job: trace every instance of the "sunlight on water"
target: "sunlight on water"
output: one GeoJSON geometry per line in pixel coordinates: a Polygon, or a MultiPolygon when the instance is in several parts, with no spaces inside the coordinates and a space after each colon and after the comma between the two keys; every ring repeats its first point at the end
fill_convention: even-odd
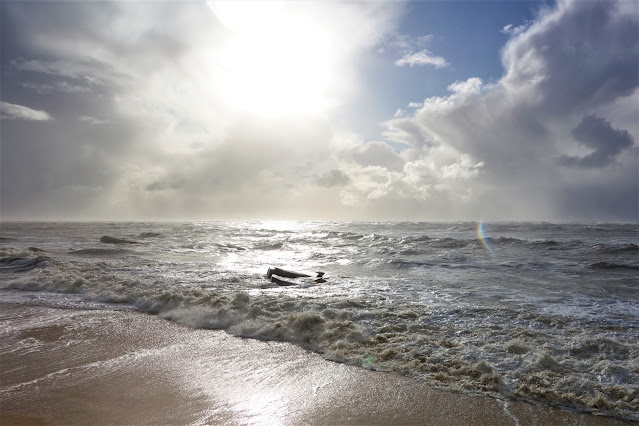
{"type": "Polygon", "coordinates": [[[263,221],[256,224],[255,228],[263,228],[278,232],[295,232],[302,231],[306,228],[308,228],[308,223],[297,221],[263,221]]]}

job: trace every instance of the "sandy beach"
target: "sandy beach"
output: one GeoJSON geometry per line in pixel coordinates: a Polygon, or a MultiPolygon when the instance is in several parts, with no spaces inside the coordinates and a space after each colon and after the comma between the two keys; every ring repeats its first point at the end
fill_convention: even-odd
{"type": "Polygon", "coordinates": [[[620,425],[628,422],[517,402],[442,392],[410,379],[387,373],[326,361],[321,356],[290,344],[237,338],[220,331],[185,328],[155,316],[129,311],[55,309],[4,304],[0,306],[2,344],[0,424],[18,424],[91,425],[273,424],[361,424],[500,425],[620,425]]]}

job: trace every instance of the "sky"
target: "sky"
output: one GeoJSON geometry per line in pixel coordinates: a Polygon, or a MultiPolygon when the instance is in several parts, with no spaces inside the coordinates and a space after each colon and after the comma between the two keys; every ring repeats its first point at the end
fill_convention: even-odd
{"type": "Polygon", "coordinates": [[[574,1],[268,2],[182,1],[53,2],[8,0],[0,3],[0,219],[5,220],[334,220],[639,222],[639,1],[574,1]]]}

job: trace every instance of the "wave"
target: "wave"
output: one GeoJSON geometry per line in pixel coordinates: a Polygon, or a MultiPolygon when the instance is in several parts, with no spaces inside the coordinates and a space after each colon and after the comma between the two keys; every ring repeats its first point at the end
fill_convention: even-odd
{"type": "Polygon", "coordinates": [[[639,265],[629,264],[622,264],[603,261],[599,261],[594,263],[590,265],[591,268],[596,269],[616,269],[639,270],[639,265]]]}
{"type": "Polygon", "coordinates": [[[69,251],[69,254],[73,255],[82,256],[93,256],[97,257],[108,256],[117,256],[125,254],[134,253],[134,251],[125,249],[117,248],[87,248],[89,249],[84,249],[69,251]]]}
{"type": "Polygon", "coordinates": [[[369,242],[374,244],[378,244],[389,241],[392,241],[393,239],[384,235],[372,233],[371,234],[367,234],[362,236],[358,239],[363,242],[369,242]]]}
{"type": "MultiPolygon", "coordinates": [[[[375,247],[378,253],[385,254],[420,255],[432,254],[432,250],[449,249],[484,249],[481,240],[477,238],[458,238],[446,237],[440,238],[427,235],[400,237],[365,236],[356,238],[364,243],[368,243],[370,247],[375,247]]],[[[504,236],[485,237],[485,241],[495,248],[526,248],[532,250],[544,250],[553,251],[587,249],[587,245],[581,240],[560,241],[551,239],[535,240],[530,240],[504,236]]],[[[602,247],[601,251],[609,253],[632,252],[638,249],[634,244],[628,244],[618,247],[602,247]]]]}
{"type": "Polygon", "coordinates": [[[254,231],[245,227],[177,225],[130,225],[124,228],[109,224],[74,234],[81,241],[70,246],[76,251],[68,252],[70,237],[47,239],[46,252],[0,248],[0,279],[0,288],[29,296],[42,291],[40,300],[48,300],[50,293],[122,307],[130,306],[191,327],[216,328],[237,336],[287,341],[318,352],[328,359],[369,368],[409,375],[441,388],[556,405],[639,420],[639,397],[635,385],[639,382],[637,332],[635,290],[626,284],[637,274],[636,244],[616,244],[627,239],[606,238],[588,239],[583,232],[535,234],[534,226],[518,231],[516,224],[491,229],[491,242],[504,256],[487,257],[474,232],[476,224],[379,226],[364,224],[298,232],[254,231]],[[281,289],[264,279],[261,265],[275,261],[306,265],[331,265],[320,269],[338,277],[327,284],[281,289]],[[561,299],[574,286],[575,299],[567,305],[580,304],[583,268],[591,266],[597,290],[617,279],[628,298],[626,311],[606,305],[617,293],[597,292],[597,298],[583,296],[588,305],[578,315],[566,310],[550,315],[544,305],[561,299]],[[95,237],[107,233],[139,239],[142,246],[97,244],[95,237]],[[508,302],[482,302],[501,289],[506,299],[525,287],[525,291],[508,302]],[[162,254],[152,257],[117,259],[142,248],[162,254]],[[558,289],[565,283],[569,288],[546,297],[545,286],[536,289],[538,282],[558,289]],[[149,228],[163,231],[157,240],[143,236],[149,228]],[[473,231],[465,235],[448,232],[454,226],[473,231]],[[574,250],[557,256],[544,250],[574,250]],[[522,236],[539,235],[542,239],[526,239],[522,236]],[[460,268],[477,268],[477,274],[460,268]],[[614,335],[620,342],[605,340],[614,335]],[[225,256],[234,263],[224,263],[225,256]]]}
{"type": "Polygon", "coordinates": [[[555,247],[567,244],[554,240],[535,240],[530,243],[536,246],[549,247],[555,247]]]}
{"type": "Polygon", "coordinates": [[[30,271],[36,268],[44,267],[50,259],[48,256],[40,255],[33,257],[27,256],[15,255],[6,257],[0,258],[0,272],[9,273],[21,273],[30,271]]]}
{"type": "Polygon", "coordinates": [[[140,244],[139,242],[108,236],[103,236],[99,239],[101,243],[112,244],[140,244]]]}
{"type": "MultiPolygon", "coordinates": [[[[484,239],[494,246],[527,246],[533,248],[562,249],[572,249],[585,244],[579,240],[561,241],[549,239],[537,240],[530,240],[506,236],[491,236],[484,239]]],[[[480,247],[477,244],[480,240],[476,238],[466,239],[460,239],[449,237],[439,238],[426,235],[404,237],[398,240],[397,244],[402,246],[411,245],[417,245],[425,247],[444,248],[480,247]]],[[[632,244],[624,246],[621,250],[634,250],[638,247],[632,244]]]]}
{"type": "Polygon", "coordinates": [[[468,240],[449,238],[443,238],[439,239],[433,239],[428,245],[435,248],[462,248],[472,244],[476,244],[476,240],[468,240]]]}
{"type": "Polygon", "coordinates": [[[281,249],[284,245],[284,243],[280,241],[276,242],[271,242],[259,244],[255,246],[255,249],[268,251],[269,250],[274,250],[281,249]]]}
{"type": "Polygon", "coordinates": [[[401,238],[398,243],[401,245],[409,244],[413,244],[419,242],[428,242],[434,239],[427,235],[420,235],[418,236],[410,236],[401,238]]]}
{"type": "Polygon", "coordinates": [[[354,301],[299,298],[280,292],[276,294],[257,294],[188,288],[167,281],[162,283],[120,277],[105,284],[104,277],[90,275],[78,280],[78,271],[69,270],[46,283],[14,282],[5,287],[16,289],[75,292],[97,302],[133,305],[138,309],[190,327],[221,329],[233,335],[268,340],[286,341],[322,354],[325,358],[372,369],[409,375],[439,388],[561,406],[637,420],[638,402],[633,362],[639,354],[639,346],[597,336],[598,328],[583,322],[499,308],[454,309],[402,304],[390,304],[372,299],[354,301]],[[553,351],[546,350],[551,344],[553,351]]]}
{"type": "Polygon", "coordinates": [[[528,243],[528,241],[511,237],[497,236],[495,237],[486,237],[485,239],[494,245],[499,244],[503,245],[510,244],[521,244],[528,243]]]}
{"type": "Polygon", "coordinates": [[[627,244],[596,244],[591,246],[591,249],[601,253],[608,253],[612,254],[621,253],[635,253],[639,252],[639,245],[629,243],[627,244]]]}
{"type": "Polygon", "coordinates": [[[431,267],[435,265],[432,262],[422,261],[413,261],[398,259],[391,259],[385,263],[392,268],[399,269],[405,269],[418,268],[431,267]]]}
{"type": "Polygon", "coordinates": [[[530,240],[511,237],[498,236],[496,237],[487,237],[486,239],[494,245],[511,246],[525,246],[533,248],[545,248],[550,250],[559,249],[571,249],[583,244],[580,240],[560,241],[549,239],[536,239],[530,240]]]}
{"type": "Polygon", "coordinates": [[[245,251],[248,249],[247,248],[237,245],[229,243],[215,243],[216,246],[224,251],[230,251],[228,250],[237,251],[245,251]]]}
{"type": "MultiPolygon", "coordinates": [[[[460,238],[441,236],[430,234],[411,235],[398,237],[391,237],[379,234],[366,234],[350,232],[341,232],[331,231],[327,233],[327,239],[347,241],[355,241],[377,247],[382,246],[387,246],[389,251],[393,251],[401,247],[405,250],[446,249],[481,248],[481,241],[476,238],[460,238]]],[[[587,247],[583,241],[576,239],[563,241],[554,239],[526,239],[503,235],[495,235],[484,238],[487,242],[495,247],[527,247],[531,249],[562,250],[570,250],[587,247]]],[[[627,244],[620,247],[608,247],[604,249],[613,252],[638,251],[638,246],[631,244],[627,244]]],[[[466,226],[452,227],[457,230],[467,230],[466,226]]],[[[513,225],[509,227],[503,226],[506,231],[511,228],[515,229],[517,226],[513,225]]],[[[549,224],[550,228],[559,226],[549,224]]],[[[416,250],[414,254],[420,254],[416,250]]],[[[399,249],[400,253],[404,251],[399,249]]]]}
{"type": "Polygon", "coordinates": [[[134,238],[142,238],[140,239],[149,238],[154,238],[162,236],[162,234],[157,232],[143,232],[139,234],[134,238]]]}

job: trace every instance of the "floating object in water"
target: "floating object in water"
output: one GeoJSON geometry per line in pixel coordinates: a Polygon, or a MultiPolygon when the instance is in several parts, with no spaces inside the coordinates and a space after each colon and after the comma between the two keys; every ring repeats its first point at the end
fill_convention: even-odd
{"type": "Polygon", "coordinates": [[[283,280],[274,276],[273,275],[270,279],[271,281],[279,286],[293,286],[298,284],[299,283],[283,280]]]}
{"type": "Polygon", "coordinates": [[[310,275],[302,273],[295,272],[282,269],[277,267],[273,267],[268,269],[266,274],[267,278],[271,278],[272,275],[276,275],[287,278],[289,278],[310,277],[310,275]]]}
{"type": "MultiPolygon", "coordinates": [[[[308,278],[312,276],[307,274],[282,269],[277,267],[269,267],[267,271],[266,277],[278,285],[282,286],[286,286],[297,285],[298,283],[289,281],[285,281],[277,277],[292,278],[308,278]]],[[[323,278],[325,273],[320,271],[316,272],[317,275],[314,280],[315,283],[325,283],[327,279],[323,278]]]]}

